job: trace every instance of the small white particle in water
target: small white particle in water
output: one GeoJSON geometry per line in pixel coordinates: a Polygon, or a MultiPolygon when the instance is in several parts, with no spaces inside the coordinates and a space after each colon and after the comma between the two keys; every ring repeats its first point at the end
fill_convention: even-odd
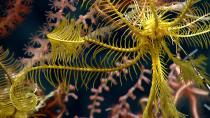
{"type": "Polygon", "coordinates": [[[210,111],[210,106],[209,106],[206,104],[204,104],[204,107],[208,110],[210,111]]]}

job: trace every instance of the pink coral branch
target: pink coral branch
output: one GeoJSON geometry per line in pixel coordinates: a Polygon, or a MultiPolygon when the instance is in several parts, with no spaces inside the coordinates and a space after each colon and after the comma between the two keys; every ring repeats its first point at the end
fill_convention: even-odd
{"type": "Polygon", "coordinates": [[[130,106],[128,102],[127,103],[128,98],[132,98],[130,99],[135,100],[136,98],[136,94],[135,96],[134,91],[139,89],[140,91],[144,91],[144,88],[142,86],[142,81],[145,81],[148,85],[150,82],[150,80],[143,74],[151,74],[151,71],[149,69],[145,69],[142,65],[142,71],[138,80],[135,85],[130,88],[127,93],[119,98],[119,103],[115,105],[111,108],[108,109],[111,110],[111,118],[120,118],[118,117],[127,118],[136,118],[142,115],[138,114],[140,115],[137,115],[133,114],[130,110],[130,106]]]}
{"type": "Polygon", "coordinates": [[[10,32],[10,31],[15,29],[16,25],[22,22],[24,18],[24,16],[19,15],[22,14],[27,15],[30,11],[30,6],[32,2],[32,0],[28,0],[28,2],[24,0],[9,0],[8,3],[8,5],[4,7],[8,7],[7,12],[8,15],[4,16],[5,17],[0,17],[0,38],[7,36],[10,32]]]}
{"type": "Polygon", "coordinates": [[[184,83],[183,81],[179,81],[177,80],[179,75],[180,75],[180,67],[175,64],[172,64],[170,67],[171,70],[169,74],[168,79],[169,80],[168,82],[171,88],[175,90],[174,101],[176,104],[180,98],[181,99],[184,95],[185,96],[190,100],[191,111],[192,115],[193,118],[199,118],[199,114],[197,106],[197,95],[202,96],[208,96],[209,94],[209,92],[205,90],[197,88],[196,87],[193,82],[184,83]]]}

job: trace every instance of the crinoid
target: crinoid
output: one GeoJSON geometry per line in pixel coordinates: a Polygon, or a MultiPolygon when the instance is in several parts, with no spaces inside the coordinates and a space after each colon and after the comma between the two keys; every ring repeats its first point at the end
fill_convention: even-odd
{"type": "MultiPolygon", "coordinates": [[[[46,61],[37,64],[32,67],[26,67],[20,72],[11,78],[15,80],[12,85],[6,84],[4,85],[10,88],[9,96],[13,107],[22,113],[27,113],[34,110],[36,106],[37,100],[35,93],[34,86],[29,86],[30,84],[35,82],[44,88],[43,81],[46,80],[51,85],[55,87],[62,83],[70,83],[75,82],[75,86],[79,84],[78,80],[81,80],[83,86],[87,87],[90,82],[94,83],[94,80],[107,77],[110,72],[121,71],[127,67],[129,75],[122,74],[118,79],[127,78],[135,78],[140,72],[137,71],[141,68],[142,61],[146,61],[147,58],[151,58],[152,64],[152,84],[149,97],[148,102],[143,114],[143,118],[153,118],[160,114],[165,118],[178,118],[183,115],[177,111],[172,99],[171,91],[167,83],[166,75],[167,71],[163,60],[166,56],[181,68],[181,77],[179,78],[186,82],[191,81],[201,86],[207,84],[208,80],[206,78],[202,65],[205,59],[206,58],[202,56],[197,59],[181,60],[176,55],[169,47],[173,46],[180,49],[184,52],[183,44],[190,46],[208,47],[209,43],[209,39],[210,24],[209,19],[210,11],[208,3],[198,6],[195,5],[203,2],[201,1],[188,0],[185,2],[176,2],[175,5],[182,5],[179,11],[171,7],[175,4],[173,3],[162,3],[157,5],[153,0],[96,0],[93,2],[87,1],[93,5],[90,8],[97,11],[95,15],[100,23],[96,25],[92,24],[92,31],[85,29],[83,25],[75,23],[74,19],[63,18],[47,36],[51,45],[50,51],[51,53],[46,61]],[[122,64],[124,57],[130,60],[122,64]],[[86,31],[83,35],[80,33],[86,31]]],[[[7,108],[12,112],[13,108],[7,108]]],[[[3,68],[4,73],[8,71],[3,68]]],[[[8,93],[4,95],[8,98],[8,93]]],[[[5,98],[0,97],[5,101],[5,98]]]]}
{"type": "Polygon", "coordinates": [[[100,47],[93,50],[95,55],[106,50],[103,48],[110,49],[99,63],[105,62],[105,60],[109,61],[108,65],[111,65],[106,69],[100,68],[99,71],[114,71],[129,67],[133,67],[138,66],[140,59],[144,59],[145,55],[150,55],[152,62],[152,86],[150,92],[148,103],[143,115],[144,118],[151,118],[160,112],[164,118],[173,117],[180,117],[181,114],[177,111],[172,98],[170,89],[167,84],[166,75],[166,68],[163,61],[163,56],[166,56],[175,63],[180,66],[182,73],[180,78],[186,82],[189,81],[193,81],[200,86],[207,82],[202,65],[206,57],[201,56],[198,59],[182,60],[176,57],[176,53],[172,52],[169,47],[171,46],[175,46],[177,51],[179,47],[184,53],[185,51],[182,45],[199,47],[203,48],[209,46],[209,33],[210,29],[209,14],[209,3],[201,1],[188,0],[184,2],[178,2],[163,4],[156,6],[155,2],[151,0],[97,0],[93,6],[98,10],[97,18],[102,22],[95,27],[96,31],[101,28],[109,26],[112,30],[112,34],[106,37],[97,36],[96,37],[89,35],[90,37],[83,40],[90,42],[99,46],[100,47]],[[110,66],[120,60],[119,56],[125,56],[134,57],[130,63],[120,65],[119,67],[110,68],[110,66]],[[153,103],[157,109],[156,113],[151,113],[153,103]],[[179,6],[179,10],[173,8],[179,6]],[[202,4],[201,6],[197,6],[196,4],[202,4]]]}
{"type": "MultiPolygon", "coordinates": [[[[103,27],[107,25],[112,25],[114,28],[114,32],[120,33],[122,36],[117,36],[109,37],[106,41],[111,48],[109,49],[114,49],[120,44],[119,51],[124,51],[123,47],[125,47],[128,52],[136,52],[136,54],[131,65],[136,63],[140,59],[144,57],[147,54],[151,56],[152,64],[152,86],[150,92],[148,103],[144,112],[144,118],[148,118],[155,117],[154,113],[148,113],[152,111],[152,104],[155,104],[156,108],[160,107],[163,117],[178,117],[180,115],[172,101],[171,93],[166,81],[166,73],[163,60],[162,60],[164,55],[167,55],[172,61],[180,66],[182,71],[182,75],[181,79],[184,79],[185,81],[189,81],[189,78],[193,78],[192,82],[193,81],[199,85],[202,85],[205,80],[205,76],[200,66],[204,60],[204,56],[194,60],[186,61],[181,60],[175,56],[169,48],[169,45],[172,44],[181,49],[185,52],[183,48],[183,44],[190,46],[208,47],[209,43],[209,39],[210,23],[208,18],[210,14],[209,13],[209,4],[205,3],[200,6],[196,6],[197,1],[192,0],[188,0],[184,2],[178,2],[174,4],[167,3],[160,6],[156,6],[154,1],[150,0],[132,0],[128,1],[124,0],[99,0],[96,6],[100,9],[100,13],[98,15],[104,23],[103,23],[98,27],[103,27]],[[181,11],[176,11],[176,9],[171,9],[170,6],[176,5],[181,5],[186,4],[181,7],[181,11]],[[165,7],[166,5],[170,5],[165,10],[160,7],[165,7]],[[105,13],[108,17],[103,17],[105,13]],[[132,45],[127,46],[128,43],[132,45]],[[114,41],[111,43],[109,42],[114,41]]],[[[97,44],[103,46],[102,44],[99,43],[97,44]]],[[[93,41],[99,41],[98,39],[93,41]]]]}
{"type": "MultiPolygon", "coordinates": [[[[64,30],[70,27],[62,24],[63,28],[56,28],[55,31],[48,35],[49,39],[57,40],[61,43],[69,44],[70,47],[63,47],[67,49],[71,47],[73,41],[76,41],[75,49],[78,49],[77,45],[80,45],[85,42],[89,42],[90,46],[79,53],[83,56],[77,56],[76,63],[72,66],[69,62],[64,64],[66,66],[47,66],[46,68],[54,69],[69,70],[76,78],[80,77],[75,75],[81,74],[83,83],[88,83],[92,77],[96,78],[106,76],[107,72],[121,70],[124,68],[130,68],[129,72],[133,71],[136,72],[136,68],[140,67],[140,60],[150,56],[152,61],[152,84],[148,102],[143,115],[144,118],[151,118],[157,116],[155,115],[161,113],[164,118],[173,117],[177,118],[183,115],[177,111],[172,98],[170,89],[167,84],[166,75],[166,68],[163,61],[163,56],[166,56],[175,63],[180,66],[181,70],[182,70],[181,77],[185,82],[189,81],[193,81],[199,85],[204,85],[207,81],[202,66],[201,66],[205,59],[202,55],[199,59],[182,60],[176,57],[176,53],[174,53],[169,49],[171,43],[176,49],[180,48],[184,53],[183,44],[190,46],[208,47],[209,43],[208,37],[210,29],[209,20],[209,5],[206,3],[199,7],[195,5],[200,2],[192,0],[181,2],[162,4],[156,7],[156,2],[149,0],[96,0],[92,7],[98,11],[97,18],[102,22],[96,26],[93,26],[94,32],[88,34],[82,38],[77,38],[73,39],[65,33],[71,30],[64,30]],[[125,64],[117,65],[115,64],[123,60],[119,57],[124,57],[125,55],[133,60],[125,64]],[[101,35],[107,32],[101,30],[106,27],[109,27],[110,35],[101,35]],[[182,5],[181,10],[175,10],[173,5],[182,5]],[[157,109],[155,113],[148,113],[153,111],[153,104],[157,109]],[[188,78],[194,78],[192,80],[188,78]]],[[[126,78],[133,78],[134,76],[130,74],[129,76],[123,76],[126,78]]],[[[64,51],[58,53],[63,53],[68,54],[64,51]]],[[[64,56],[65,59],[66,57],[70,59],[70,57],[64,56]]],[[[36,67],[37,69],[42,67],[36,67]]]]}
{"type": "Polygon", "coordinates": [[[35,94],[33,94],[34,88],[36,87],[32,86],[34,87],[31,86],[32,83],[29,84],[29,82],[23,81],[23,78],[15,80],[17,79],[15,78],[20,78],[15,75],[18,73],[23,69],[23,65],[17,60],[14,59],[13,55],[10,55],[8,50],[4,51],[3,50],[1,46],[0,51],[0,89],[1,87],[0,94],[0,117],[4,118],[7,117],[14,116],[18,118],[20,117],[25,118],[27,118],[28,114],[35,109],[36,103],[37,105],[37,100],[35,94]]]}

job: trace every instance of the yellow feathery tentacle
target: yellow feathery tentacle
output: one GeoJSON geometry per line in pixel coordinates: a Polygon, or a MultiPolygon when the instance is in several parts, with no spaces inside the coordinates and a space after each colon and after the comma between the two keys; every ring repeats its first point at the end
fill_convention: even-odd
{"type": "Polygon", "coordinates": [[[210,27],[209,29],[202,31],[191,34],[186,35],[188,34],[183,35],[179,34],[172,34],[172,36],[177,37],[183,38],[192,37],[200,35],[207,33],[209,33],[210,31],[210,27]]]}
{"type": "Polygon", "coordinates": [[[140,30],[141,29],[139,29],[134,26],[132,26],[134,25],[127,21],[127,19],[123,16],[125,15],[118,11],[118,10],[112,3],[110,0],[103,0],[106,1],[108,4],[112,9],[118,16],[121,20],[123,22],[128,26],[129,26],[130,30],[131,29],[136,33],[141,33],[140,30]]]}
{"type": "Polygon", "coordinates": [[[23,66],[19,61],[14,59],[13,55],[10,54],[8,50],[4,51],[2,47],[0,47],[0,117],[7,117],[11,116],[15,113],[16,109],[13,104],[11,100],[10,99],[10,89],[13,83],[15,78],[13,77],[18,73],[19,73],[23,66]]]}
{"type": "Polygon", "coordinates": [[[151,86],[149,98],[145,109],[143,114],[143,118],[154,118],[159,111],[159,108],[160,109],[164,118],[172,117],[175,118],[179,118],[180,114],[179,113],[176,109],[175,105],[173,104],[172,97],[172,93],[169,88],[165,79],[164,70],[163,72],[164,67],[162,66],[160,56],[160,52],[161,52],[159,47],[155,47],[151,53],[152,63],[152,86],[151,86]],[[149,113],[155,109],[156,111],[156,113],[151,113],[153,114],[149,113]],[[158,107],[159,101],[160,103],[160,108],[158,107]]]}
{"type": "Polygon", "coordinates": [[[2,68],[3,70],[4,68],[5,72],[8,76],[11,82],[13,81],[11,76],[16,74],[20,72],[23,68],[24,67],[19,60],[14,59],[14,54],[10,54],[9,50],[4,50],[1,46],[0,49],[0,60],[2,68]]]}
{"type": "Polygon", "coordinates": [[[7,76],[9,75],[5,73],[5,69],[1,67],[3,66],[2,65],[0,61],[0,117],[4,117],[11,116],[13,113],[14,115],[15,109],[15,108],[12,103],[10,99],[10,95],[8,94],[10,94],[11,80],[7,78],[10,78],[10,76],[7,76]]]}
{"type": "Polygon", "coordinates": [[[170,37],[175,39],[175,42],[184,43],[185,43],[190,46],[198,46],[204,48],[204,47],[208,48],[210,43],[209,38],[210,27],[209,22],[210,19],[209,18],[210,15],[209,10],[209,3],[204,3],[206,4],[201,4],[199,7],[193,6],[192,7],[184,18],[177,26],[169,27],[170,37]],[[199,16],[199,18],[195,19],[191,17],[188,16],[199,16]]]}
{"type": "Polygon", "coordinates": [[[138,53],[138,54],[131,62],[124,64],[121,65],[117,67],[109,68],[90,68],[86,67],[88,68],[78,67],[73,67],[63,66],[51,65],[41,66],[33,67],[27,70],[27,72],[34,71],[34,70],[47,69],[57,69],[72,70],[80,71],[91,72],[109,72],[121,70],[121,69],[129,67],[134,64],[136,64],[137,60],[138,62],[139,60],[143,55],[145,53],[138,53]]]}
{"type": "Polygon", "coordinates": [[[34,110],[35,110],[35,108],[38,102],[38,100],[35,94],[36,87],[34,83],[30,80],[26,80],[25,78],[17,78],[13,83],[10,90],[10,98],[12,102],[12,103],[15,107],[18,110],[24,112],[30,112],[34,110]]]}
{"type": "Polygon", "coordinates": [[[191,26],[197,22],[202,20],[209,16],[210,16],[210,13],[208,13],[206,14],[202,16],[201,16],[195,20],[186,24],[186,25],[175,27],[169,27],[169,30],[175,30],[188,27],[189,26],[191,26]]]}
{"type": "Polygon", "coordinates": [[[203,82],[208,80],[205,79],[207,78],[204,72],[206,70],[203,67],[204,64],[205,66],[206,57],[202,56],[199,57],[195,59],[190,59],[189,61],[183,60],[177,58],[171,53],[169,48],[166,45],[166,43],[162,43],[162,46],[164,50],[172,61],[178,65],[179,65],[179,66],[181,70],[180,79],[185,81],[187,83],[188,81],[192,81],[199,86],[203,86],[203,82]]]}
{"type": "Polygon", "coordinates": [[[210,41],[208,40],[210,29],[210,25],[206,22],[200,22],[200,21],[196,24],[192,25],[192,29],[190,26],[186,27],[184,25],[182,29],[178,29],[178,31],[177,32],[173,32],[177,30],[175,29],[174,31],[170,30],[172,31],[171,36],[175,38],[177,42],[186,42],[187,45],[191,45],[196,46],[204,47],[208,48],[210,43],[210,41]]]}
{"type": "Polygon", "coordinates": [[[175,20],[168,24],[171,26],[173,26],[180,22],[184,17],[191,6],[193,2],[193,0],[187,0],[187,2],[184,8],[181,13],[175,20]]]}
{"type": "MultiPolygon", "coordinates": [[[[67,82],[68,85],[71,81],[72,83],[71,78],[75,78],[74,79],[76,83],[78,80],[78,79],[82,79],[83,84],[86,86],[87,86],[90,80],[93,79],[93,75],[96,79],[97,78],[103,77],[107,75],[107,72],[111,72],[121,70],[124,68],[130,67],[131,66],[137,63],[140,59],[145,53],[141,52],[143,53],[138,53],[134,59],[127,63],[123,64],[119,66],[111,67],[97,67],[85,65],[85,62],[83,65],[83,62],[74,62],[76,63],[75,66],[66,64],[67,65],[59,65],[61,64],[56,65],[54,62],[54,64],[42,65],[30,68],[26,68],[22,74],[18,76],[21,78],[25,77],[25,80],[29,80],[31,81],[42,85],[41,82],[47,80],[48,83],[54,87],[58,86],[56,85],[62,82],[67,82]],[[42,76],[40,75],[44,74],[45,78],[46,79],[41,78],[42,76]]],[[[16,91],[26,91],[27,93],[28,88],[23,88],[19,90],[16,91]]],[[[13,96],[15,97],[15,92],[12,93],[14,94],[13,96]]],[[[17,84],[16,86],[22,86],[18,84],[17,84]]],[[[83,59],[86,58],[85,56],[83,59]]],[[[15,89],[12,90],[15,91],[15,89]]],[[[34,93],[29,93],[32,94],[34,93]]]]}
{"type": "MultiPolygon", "coordinates": [[[[96,34],[95,33],[89,36],[85,36],[85,37],[80,36],[81,28],[78,27],[80,26],[75,26],[74,22],[72,19],[69,23],[67,19],[64,19],[61,24],[57,27],[50,33],[47,35],[52,45],[52,55],[57,55],[60,57],[58,58],[67,57],[64,55],[68,55],[70,57],[72,54],[73,56],[77,54],[82,46],[85,42],[85,41],[93,43],[109,49],[122,52],[133,52],[139,50],[139,47],[129,48],[120,48],[110,45],[103,43],[97,40],[90,39],[89,37],[94,37],[92,36],[96,34]],[[56,52],[59,54],[54,54],[56,52]],[[67,50],[69,51],[66,51],[67,50]]],[[[96,30],[95,32],[97,32],[96,30]]]]}
{"type": "Polygon", "coordinates": [[[157,13],[155,8],[155,4],[154,1],[150,0],[149,0],[149,4],[152,12],[153,14],[155,24],[154,29],[158,28],[158,18],[157,13]]]}
{"type": "Polygon", "coordinates": [[[80,36],[81,29],[81,25],[79,26],[75,26],[75,22],[74,20],[68,21],[67,19],[63,19],[63,20],[52,32],[47,35],[52,46],[52,55],[54,60],[52,61],[61,60],[68,60],[72,59],[72,60],[76,58],[83,48],[82,48],[85,41],[83,40],[85,39],[80,36]],[[73,58],[70,58],[71,57],[73,58]]]}
{"type": "Polygon", "coordinates": [[[141,47],[127,48],[120,48],[113,46],[100,42],[100,41],[87,38],[84,38],[84,40],[95,44],[98,45],[102,46],[108,49],[115,50],[113,51],[126,52],[135,52],[139,50],[140,48],[141,47]]]}
{"type": "Polygon", "coordinates": [[[15,114],[15,118],[28,118],[28,114],[26,112],[20,111],[17,110],[15,114]]]}

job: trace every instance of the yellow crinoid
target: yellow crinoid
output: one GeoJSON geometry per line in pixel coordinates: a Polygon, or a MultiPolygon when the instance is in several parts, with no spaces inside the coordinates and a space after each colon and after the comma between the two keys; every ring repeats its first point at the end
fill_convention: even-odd
{"type": "MultiPolygon", "coordinates": [[[[90,42],[90,47],[84,49],[85,51],[79,52],[81,56],[74,64],[60,65],[59,68],[62,69],[71,71],[75,78],[77,73],[82,75],[83,83],[88,83],[92,77],[96,78],[106,76],[106,72],[110,72],[120,70],[124,68],[131,68],[136,72],[136,67],[139,67],[140,60],[150,56],[152,61],[152,86],[150,91],[149,100],[143,114],[143,118],[151,118],[156,116],[160,111],[164,118],[177,118],[182,116],[176,109],[175,104],[174,106],[171,90],[167,84],[166,75],[166,71],[162,61],[163,55],[167,55],[173,62],[180,66],[182,72],[180,77],[185,81],[193,81],[199,85],[203,85],[205,75],[203,74],[201,65],[205,59],[203,56],[197,59],[192,59],[188,61],[177,58],[175,54],[171,52],[169,46],[170,43],[181,49],[185,52],[183,48],[182,44],[186,44],[189,46],[193,46],[208,47],[209,43],[209,33],[210,29],[209,18],[209,5],[206,3],[201,6],[194,5],[200,2],[192,0],[190,0],[183,2],[170,3],[158,5],[152,0],[96,0],[92,7],[94,9],[98,11],[96,15],[100,22],[97,26],[93,27],[94,31],[81,38],[77,38],[77,44],[80,44],[84,42],[90,42]],[[127,63],[116,66],[116,62],[121,62],[123,56],[134,57],[127,63]],[[102,35],[107,32],[111,33],[111,35],[103,36],[102,35]],[[174,9],[175,5],[179,6],[179,10],[174,9]],[[154,108],[155,105],[156,113],[151,113],[154,108]]],[[[60,40],[60,43],[68,43],[68,39],[66,35],[60,32],[65,32],[73,33],[63,29],[70,27],[69,25],[63,25],[62,29],[54,30],[58,32],[52,32],[53,36],[49,33],[48,38],[53,39],[60,40]]],[[[52,66],[53,69],[57,68],[56,66],[52,66]]],[[[131,74],[129,77],[133,77],[131,74]]]]}
{"type": "MultiPolygon", "coordinates": [[[[143,118],[153,118],[160,113],[165,118],[178,118],[182,115],[176,110],[175,104],[173,102],[172,93],[167,83],[165,66],[163,60],[163,56],[167,56],[175,63],[181,67],[181,79],[185,81],[193,81],[199,85],[203,85],[203,82],[206,81],[205,76],[201,70],[203,69],[201,65],[205,58],[201,57],[197,59],[183,60],[180,59],[169,49],[170,43],[181,49],[185,52],[183,48],[183,44],[190,46],[208,47],[209,43],[209,33],[210,29],[209,14],[210,8],[207,3],[197,7],[195,4],[200,4],[201,1],[188,0],[184,2],[180,2],[163,4],[157,4],[152,0],[95,0],[91,8],[97,11],[96,17],[100,23],[92,27],[93,31],[87,32],[83,36],[80,32],[84,31],[82,25],[76,25],[74,20],[63,19],[55,29],[47,35],[51,44],[51,54],[46,62],[38,64],[30,68],[25,68],[18,74],[14,76],[15,80],[10,90],[10,95],[11,101],[18,110],[26,112],[33,110],[37,102],[36,96],[34,94],[34,87],[28,86],[30,82],[34,81],[42,86],[43,76],[54,87],[61,83],[70,83],[75,82],[76,85],[80,78],[83,86],[87,87],[93,77],[95,80],[103,77],[107,77],[108,72],[114,72],[128,68],[129,75],[123,75],[119,78],[132,78],[136,76],[131,73],[137,74],[140,67],[141,61],[148,57],[151,57],[152,63],[152,84],[148,102],[143,114],[143,118]],[[130,60],[125,63],[118,64],[116,63],[123,62],[123,57],[129,57],[130,60]],[[181,10],[174,9],[174,4],[180,7],[181,10]],[[25,101],[31,105],[32,109],[31,109],[23,102],[25,101]],[[28,92],[25,95],[20,92],[28,92]],[[154,111],[155,107],[155,113],[149,113],[154,111]],[[84,46],[88,43],[89,46],[84,46]]],[[[14,108],[11,107],[11,113],[14,108]]]]}
{"type": "Polygon", "coordinates": [[[181,78],[185,81],[192,81],[201,86],[205,80],[205,76],[201,68],[201,65],[206,58],[202,56],[197,59],[192,59],[188,61],[179,59],[169,48],[170,44],[174,45],[178,48],[185,52],[182,44],[189,46],[198,46],[202,48],[209,46],[210,26],[210,8],[208,2],[193,0],[189,0],[182,2],[165,3],[157,6],[155,1],[151,0],[97,0],[93,6],[98,12],[97,16],[101,22],[95,30],[108,26],[111,26],[114,33],[109,37],[105,39],[103,38],[96,38],[92,40],[89,39],[90,42],[97,42],[98,45],[103,46],[107,44],[107,48],[117,51],[125,52],[130,54],[131,52],[136,53],[130,65],[124,65],[124,67],[132,66],[134,64],[138,64],[137,61],[144,57],[147,54],[151,56],[152,64],[152,86],[150,91],[149,100],[143,115],[144,118],[150,118],[155,117],[155,114],[159,113],[159,107],[164,118],[178,118],[181,114],[176,110],[171,93],[170,89],[167,84],[165,67],[164,67],[162,59],[163,55],[167,55],[173,62],[180,66],[181,70],[181,78]],[[156,113],[149,113],[153,111],[153,104],[156,109],[156,113]]]}
{"type": "Polygon", "coordinates": [[[10,55],[8,50],[4,51],[2,50],[4,49],[0,48],[0,95],[0,117],[2,118],[14,116],[14,115],[17,116],[25,118],[35,109],[37,102],[37,100],[33,90],[34,90],[35,87],[30,85],[32,85],[32,83],[27,83],[29,84],[24,83],[24,81],[19,81],[23,79],[24,78],[19,79],[19,78],[20,77],[16,78],[16,74],[20,72],[23,68],[23,66],[19,61],[14,59],[13,55],[10,55]]]}

